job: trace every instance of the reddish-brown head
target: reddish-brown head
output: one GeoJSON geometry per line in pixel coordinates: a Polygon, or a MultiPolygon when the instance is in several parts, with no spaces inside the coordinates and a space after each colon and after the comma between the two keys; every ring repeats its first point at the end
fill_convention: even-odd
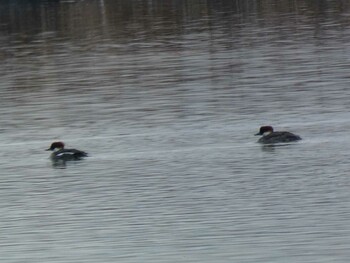
{"type": "Polygon", "coordinates": [[[56,149],[63,149],[64,147],[64,143],[62,142],[53,142],[50,147],[50,148],[47,149],[47,151],[51,150],[52,151],[56,149]]]}
{"type": "Polygon", "coordinates": [[[259,132],[256,134],[254,135],[263,135],[267,133],[272,133],[273,131],[273,130],[272,126],[261,126],[259,132]]]}

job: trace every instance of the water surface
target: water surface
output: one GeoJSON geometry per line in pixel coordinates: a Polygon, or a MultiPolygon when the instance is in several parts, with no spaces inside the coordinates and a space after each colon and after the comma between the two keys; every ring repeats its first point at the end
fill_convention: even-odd
{"type": "Polygon", "coordinates": [[[291,1],[248,3],[244,1],[90,1],[21,1],[0,4],[0,114],[0,155],[0,220],[1,224],[0,251],[3,262],[180,262],[347,262],[350,255],[349,154],[349,44],[349,7],[344,1],[291,1]],[[67,146],[87,151],[90,156],[86,160],[61,167],[52,166],[45,149],[55,140],[63,140],[67,146]],[[288,130],[301,136],[303,141],[293,144],[265,148],[258,144],[255,135],[260,125],[272,125],[277,130],[288,130]]]}

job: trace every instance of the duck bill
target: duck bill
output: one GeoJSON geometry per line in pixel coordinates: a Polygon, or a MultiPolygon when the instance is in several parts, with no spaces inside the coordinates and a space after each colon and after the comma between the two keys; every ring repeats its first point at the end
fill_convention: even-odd
{"type": "Polygon", "coordinates": [[[261,135],[262,134],[258,133],[256,134],[254,135],[257,136],[261,135]]]}

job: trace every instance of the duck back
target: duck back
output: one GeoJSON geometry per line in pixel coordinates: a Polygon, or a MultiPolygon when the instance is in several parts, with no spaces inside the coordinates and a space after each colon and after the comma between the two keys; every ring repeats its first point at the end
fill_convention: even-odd
{"type": "Polygon", "coordinates": [[[297,141],[301,140],[301,137],[292,133],[284,131],[280,132],[273,132],[265,136],[261,137],[258,141],[260,143],[266,143],[264,144],[273,143],[280,143],[297,141]]]}

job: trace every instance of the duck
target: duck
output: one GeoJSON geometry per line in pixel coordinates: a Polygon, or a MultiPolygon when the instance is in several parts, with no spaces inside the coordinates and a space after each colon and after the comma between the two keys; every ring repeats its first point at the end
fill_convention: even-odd
{"type": "Polygon", "coordinates": [[[302,139],[301,137],[290,132],[286,131],[274,131],[273,127],[271,126],[261,126],[258,133],[254,135],[262,135],[262,136],[258,141],[258,143],[267,144],[281,143],[292,142],[298,141],[302,139]]]}
{"type": "Polygon", "coordinates": [[[57,142],[53,142],[49,148],[45,150],[48,151],[53,151],[53,152],[50,156],[50,157],[52,161],[56,162],[63,161],[61,162],[72,161],[80,160],[84,157],[86,157],[89,155],[85,152],[80,150],[74,149],[64,149],[65,145],[63,142],[59,141],[57,142]]]}

